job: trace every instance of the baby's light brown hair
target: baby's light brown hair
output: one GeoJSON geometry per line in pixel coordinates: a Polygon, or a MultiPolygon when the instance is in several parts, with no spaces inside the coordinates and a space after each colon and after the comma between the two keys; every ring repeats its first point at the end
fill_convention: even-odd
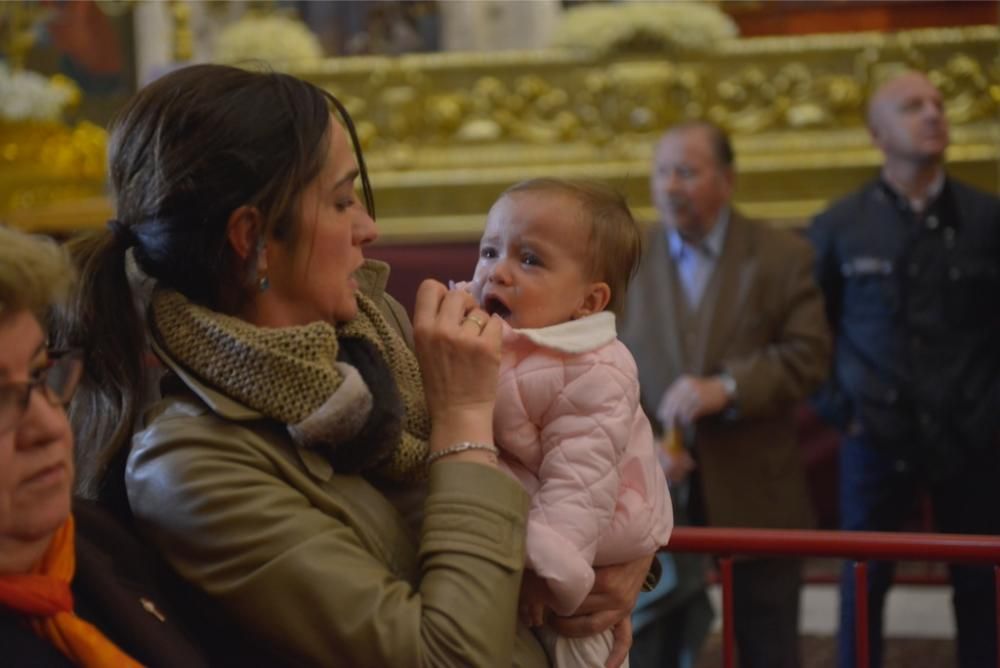
{"type": "Polygon", "coordinates": [[[641,233],[624,197],[610,186],[596,181],[547,178],[537,178],[520,182],[505,190],[501,196],[525,192],[544,192],[565,194],[578,202],[583,215],[581,222],[589,228],[588,247],[585,270],[590,280],[602,281],[608,284],[611,294],[609,302],[605,309],[611,311],[620,318],[623,313],[627,288],[638,267],[641,256],[641,233]]]}

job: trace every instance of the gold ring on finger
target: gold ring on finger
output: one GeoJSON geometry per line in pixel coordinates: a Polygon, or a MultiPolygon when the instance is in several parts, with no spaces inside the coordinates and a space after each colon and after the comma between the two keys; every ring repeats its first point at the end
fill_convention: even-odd
{"type": "Polygon", "coordinates": [[[461,323],[462,325],[467,321],[471,321],[475,323],[481,331],[485,328],[486,322],[477,316],[473,314],[469,314],[464,317],[461,323]]]}

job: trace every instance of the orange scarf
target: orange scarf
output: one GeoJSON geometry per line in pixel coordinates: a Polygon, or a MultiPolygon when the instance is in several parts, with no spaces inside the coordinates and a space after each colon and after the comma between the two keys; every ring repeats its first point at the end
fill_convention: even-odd
{"type": "Polygon", "coordinates": [[[40,637],[49,641],[76,665],[87,667],[135,668],[142,666],[126,654],[93,626],[73,613],[73,599],[70,586],[75,570],[74,523],[71,515],[57,531],[41,561],[30,574],[0,576],[0,604],[30,617],[31,626],[40,637]]]}

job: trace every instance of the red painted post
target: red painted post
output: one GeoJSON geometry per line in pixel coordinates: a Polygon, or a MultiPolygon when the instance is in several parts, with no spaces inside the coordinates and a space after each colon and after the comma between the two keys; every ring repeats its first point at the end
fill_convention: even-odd
{"type": "Polygon", "coordinates": [[[867,562],[861,561],[854,561],[854,568],[856,655],[855,665],[859,668],[868,668],[870,661],[868,614],[867,569],[867,562]]]}
{"type": "MultiPolygon", "coordinates": [[[[675,527],[668,546],[663,549],[668,552],[701,554],[838,557],[853,560],[856,597],[856,632],[857,666],[864,668],[870,666],[870,641],[868,631],[867,563],[859,560],[915,560],[954,563],[993,564],[997,596],[998,664],[1000,668],[1000,536],[981,535],[822,531],[695,527],[675,527]]],[[[732,668],[734,663],[735,635],[733,627],[732,556],[719,559],[723,589],[723,663],[725,668],[732,668]]]]}
{"type": "Polygon", "coordinates": [[[883,533],[876,532],[751,529],[733,529],[710,527],[675,527],[665,551],[672,552],[709,553],[735,555],[778,555],[840,557],[852,560],[860,556],[869,560],[927,560],[954,563],[997,563],[1000,555],[1000,536],[947,534],[883,533]]]}
{"type": "Polygon", "coordinates": [[[723,608],[723,668],[731,668],[735,665],[734,654],[735,637],[733,615],[733,557],[722,557],[720,560],[723,608]]]}
{"type": "Polygon", "coordinates": [[[994,563],[995,595],[996,593],[996,613],[995,622],[997,626],[997,662],[998,668],[1000,668],[1000,565],[994,563]]]}

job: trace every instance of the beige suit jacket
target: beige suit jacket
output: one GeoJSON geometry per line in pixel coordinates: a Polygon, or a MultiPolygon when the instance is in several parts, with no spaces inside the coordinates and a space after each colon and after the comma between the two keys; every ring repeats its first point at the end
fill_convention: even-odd
{"type": "Polygon", "coordinates": [[[642,263],[629,291],[621,338],[631,349],[638,363],[643,406],[656,425],[655,410],[668,387],[683,374],[702,376],[727,371],[737,382],[738,401],[735,416],[714,415],[697,421],[695,445],[708,523],[715,526],[781,528],[808,528],[814,521],[795,433],[795,406],[824,380],[829,368],[831,344],[820,291],[814,281],[812,248],[798,235],[743,218],[733,211],[721,255],[697,309],[688,307],[662,225],[651,228],[642,263]]]}

